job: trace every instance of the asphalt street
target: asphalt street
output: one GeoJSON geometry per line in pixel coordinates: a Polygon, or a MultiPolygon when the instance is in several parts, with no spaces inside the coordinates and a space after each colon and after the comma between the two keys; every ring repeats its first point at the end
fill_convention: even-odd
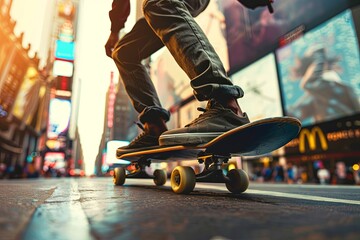
{"type": "Polygon", "coordinates": [[[176,194],[172,192],[169,182],[164,186],[157,188],[151,180],[126,179],[125,186],[114,186],[111,178],[92,178],[62,179],[49,179],[0,181],[0,239],[135,239],[270,239],[360,239],[360,186],[335,186],[268,184],[251,183],[249,188],[244,194],[230,194],[223,184],[197,183],[193,193],[186,195],[176,194]]]}

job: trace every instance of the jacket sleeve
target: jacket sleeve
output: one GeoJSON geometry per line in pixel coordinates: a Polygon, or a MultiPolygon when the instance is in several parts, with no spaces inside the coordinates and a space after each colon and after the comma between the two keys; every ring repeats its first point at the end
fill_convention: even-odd
{"type": "Polygon", "coordinates": [[[113,0],[112,4],[112,8],[109,12],[109,16],[111,23],[111,32],[113,32],[117,33],[123,28],[126,21],[130,13],[130,0],[113,0]]]}

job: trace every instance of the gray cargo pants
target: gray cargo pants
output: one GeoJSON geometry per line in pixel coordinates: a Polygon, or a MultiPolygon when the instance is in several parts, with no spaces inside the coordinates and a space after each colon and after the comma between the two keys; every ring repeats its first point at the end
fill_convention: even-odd
{"type": "Polygon", "coordinates": [[[185,72],[191,80],[190,83],[193,89],[195,97],[200,101],[208,100],[213,98],[218,99],[226,97],[231,97],[238,98],[243,96],[243,92],[241,88],[232,84],[218,56],[205,35],[193,18],[202,12],[207,6],[210,0],[144,0],[143,4],[144,18],[137,21],[132,30],[119,41],[114,50],[112,56],[118,68],[128,94],[133,103],[134,107],[140,114],[139,118],[142,123],[151,122],[151,120],[160,116],[167,121],[170,116],[168,111],[162,108],[161,104],[153,84],[146,69],[141,63],[142,60],[148,57],[165,45],[169,50],[179,65],[185,72]]]}

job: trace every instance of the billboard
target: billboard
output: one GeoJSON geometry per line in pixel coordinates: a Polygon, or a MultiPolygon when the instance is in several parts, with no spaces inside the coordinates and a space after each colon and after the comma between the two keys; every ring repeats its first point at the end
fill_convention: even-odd
{"type": "Polygon", "coordinates": [[[70,118],[71,114],[71,104],[70,100],[54,98],[50,100],[49,117],[49,122],[48,131],[47,135],[49,139],[56,139],[60,136],[66,136],[68,131],[70,118]]]}
{"type": "Polygon", "coordinates": [[[35,126],[35,130],[39,132],[47,128],[49,114],[50,96],[50,89],[48,86],[44,85],[42,85],[39,92],[39,101],[36,117],[37,118],[35,126]]]}
{"type": "Polygon", "coordinates": [[[242,111],[246,112],[252,122],[253,121],[268,117],[283,116],[277,73],[274,54],[270,54],[231,76],[233,83],[241,87],[244,91],[244,97],[238,100],[242,111]]]}
{"type": "Polygon", "coordinates": [[[120,147],[126,146],[130,143],[128,141],[112,140],[110,141],[108,141],[106,145],[106,161],[102,163],[107,165],[118,164],[122,164],[126,165],[130,164],[130,162],[122,159],[117,159],[116,154],[116,150],[120,147]]]}
{"type": "Polygon", "coordinates": [[[60,40],[56,40],[55,58],[59,59],[68,60],[74,60],[74,55],[75,43],[73,42],[67,42],[60,40]]]}
{"type": "Polygon", "coordinates": [[[235,0],[221,0],[220,3],[225,17],[227,45],[229,52],[230,72],[232,73],[274,50],[278,47],[280,38],[284,35],[290,32],[301,25],[305,31],[312,28],[327,19],[346,9],[350,5],[349,1],[307,0],[275,1],[273,4],[275,10],[274,14],[270,14],[267,8],[259,8],[255,10],[246,9],[235,0]]]}
{"type": "Polygon", "coordinates": [[[352,14],[350,10],[346,11],[325,22],[307,33],[301,38],[284,47],[279,49],[276,53],[279,66],[279,75],[281,81],[285,112],[288,115],[294,116],[300,119],[304,126],[355,114],[360,112],[360,59],[358,41],[355,30],[352,14]]]}
{"type": "Polygon", "coordinates": [[[55,60],[53,66],[53,75],[56,76],[72,77],[73,76],[74,64],[71,62],[59,60],[55,60]]]}
{"type": "Polygon", "coordinates": [[[21,120],[28,125],[30,124],[36,112],[36,108],[38,107],[40,88],[41,88],[41,82],[39,79],[39,74],[36,68],[32,67],[29,67],[25,75],[14,105],[12,113],[16,117],[21,120]]]}

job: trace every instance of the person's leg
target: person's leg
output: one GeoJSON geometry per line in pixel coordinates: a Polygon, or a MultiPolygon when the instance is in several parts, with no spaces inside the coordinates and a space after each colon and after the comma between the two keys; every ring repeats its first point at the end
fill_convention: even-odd
{"type": "MultiPolygon", "coordinates": [[[[141,61],[164,46],[160,39],[156,36],[144,19],[140,19],[129,33],[124,36],[115,47],[112,56],[118,68],[126,90],[137,112],[141,114],[140,121],[145,122],[149,118],[145,115],[150,115],[154,112],[149,109],[154,109],[159,112],[160,115],[165,115],[154,86],[151,80],[147,70],[141,61]]],[[[170,116],[164,116],[164,118],[168,118],[170,116]]]]}
{"type": "Polygon", "coordinates": [[[143,8],[145,18],[155,33],[169,50],[181,68],[184,70],[191,80],[191,85],[194,90],[195,97],[200,101],[209,100],[208,107],[204,109],[205,113],[184,128],[168,131],[160,136],[160,145],[165,145],[182,144],[185,142],[188,144],[197,144],[209,141],[220,134],[231,129],[249,122],[247,116],[243,114],[238,104],[237,99],[243,96],[243,92],[241,88],[232,84],[221,61],[205,35],[193,18],[195,10],[199,9],[209,2],[206,0],[189,0],[185,1],[179,0],[145,0],[143,8]]]}
{"type": "Polygon", "coordinates": [[[158,145],[158,136],[163,132],[167,130],[165,122],[168,121],[170,116],[168,111],[162,108],[162,107],[157,94],[148,72],[141,62],[144,59],[164,46],[160,39],[155,34],[144,19],[140,19],[134,26],[132,30],[121,39],[115,47],[112,56],[117,66],[126,90],[131,100],[136,111],[140,113],[139,118],[140,122],[144,124],[144,134],[142,134],[131,143],[126,149],[131,148],[137,148],[148,147],[152,145],[158,145]]]}
{"type": "Polygon", "coordinates": [[[179,65],[191,79],[191,85],[194,90],[195,97],[200,101],[226,97],[238,98],[243,96],[243,92],[241,88],[233,85],[228,76],[219,57],[201,29],[193,18],[194,13],[197,14],[197,10],[207,4],[210,0],[145,0],[143,8],[145,18],[155,33],[169,50],[179,65]]]}

